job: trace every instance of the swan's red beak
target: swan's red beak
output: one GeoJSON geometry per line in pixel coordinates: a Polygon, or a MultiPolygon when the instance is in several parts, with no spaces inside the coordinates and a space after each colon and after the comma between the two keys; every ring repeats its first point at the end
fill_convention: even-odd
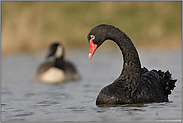
{"type": "Polygon", "coordinates": [[[91,59],[95,51],[96,51],[97,45],[94,44],[92,39],[90,39],[89,44],[90,44],[89,55],[88,54],[89,59],[91,59]]]}

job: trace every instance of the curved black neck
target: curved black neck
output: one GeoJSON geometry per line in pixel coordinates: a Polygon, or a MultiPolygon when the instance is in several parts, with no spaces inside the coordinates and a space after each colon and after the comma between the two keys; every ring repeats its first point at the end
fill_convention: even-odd
{"type": "Polygon", "coordinates": [[[138,86],[141,80],[141,64],[139,58],[138,53],[130,38],[123,32],[117,28],[113,27],[109,27],[112,28],[107,31],[108,32],[107,39],[113,40],[119,47],[121,49],[123,57],[123,67],[122,71],[120,75],[116,80],[115,82],[121,82],[122,86],[128,87],[125,85],[129,85],[131,86],[127,86],[132,89],[131,93],[131,97],[132,95],[138,86]]]}

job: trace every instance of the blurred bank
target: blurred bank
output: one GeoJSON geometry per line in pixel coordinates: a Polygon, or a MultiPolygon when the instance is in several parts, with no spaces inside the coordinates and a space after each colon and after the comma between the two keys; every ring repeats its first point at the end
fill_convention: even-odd
{"type": "MultiPolygon", "coordinates": [[[[2,28],[1,39],[2,53],[3,55],[18,52],[27,52],[35,53],[42,50],[47,48],[50,44],[55,41],[59,41],[64,44],[66,48],[71,48],[88,49],[88,44],[86,36],[91,29],[97,25],[103,23],[114,25],[124,31],[132,40],[137,48],[145,48],[170,49],[181,49],[182,42],[181,38],[182,34],[182,1],[176,2],[154,2],[156,1],[148,2],[123,2],[125,1],[117,2],[66,2],[61,1],[55,2],[41,2],[33,1],[35,2],[18,1],[14,2],[10,1],[1,1],[1,22],[2,28]]],[[[105,47],[107,48],[114,48],[114,45],[111,46],[109,42],[105,47]]]]}

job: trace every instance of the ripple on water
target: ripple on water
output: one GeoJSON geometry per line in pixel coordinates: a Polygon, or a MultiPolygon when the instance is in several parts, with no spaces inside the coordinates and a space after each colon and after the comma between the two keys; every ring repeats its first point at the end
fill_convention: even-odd
{"type": "Polygon", "coordinates": [[[65,108],[68,109],[72,111],[87,111],[84,106],[73,106],[65,108]]]}
{"type": "Polygon", "coordinates": [[[39,101],[34,105],[30,105],[33,106],[51,106],[55,104],[60,104],[60,103],[56,101],[47,100],[45,101],[39,101]]]}
{"type": "Polygon", "coordinates": [[[147,107],[151,108],[166,108],[168,106],[172,107],[176,107],[176,105],[174,105],[172,101],[168,101],[170,102],[166,102],[154,103],[150,103],[152,104],[147,107]]]}
{"type": "Polygon", "coordinates": [[[24,113],[19,113],[14,115],[14,117],[22,117],[30,115],[31,115],[35,112],[22,112],[24,113]]]}
{"type": "Polygon", "coordinates": [[[3,96],[8,95],[12,95],[12,92],[8,91],[2,91],[2,93],[1,93],[3,96]]]}
{"type": "Polygon", "coordinates": [[[50,105],[55,104],[61,104],[59,102],[55,101],[40,101],[35,104],[46,104],[50,105]]]}
{"type": "Polygon", "coordinates": [[[27,93],[23,96],[26,97],[30,97],[36,95],[33,93],[27,93]]]}

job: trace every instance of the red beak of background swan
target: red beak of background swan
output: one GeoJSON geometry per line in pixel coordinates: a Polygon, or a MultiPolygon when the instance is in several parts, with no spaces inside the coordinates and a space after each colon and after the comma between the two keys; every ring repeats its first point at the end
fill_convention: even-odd
{"type": "Polygon", "coordinates": [[[89,59],[91,59],[95,51],[96,51],[97,45],[94,44],[92,39],[90,39],[89,44],[90,44],[89,55],[88,54],[89,59]]]}

